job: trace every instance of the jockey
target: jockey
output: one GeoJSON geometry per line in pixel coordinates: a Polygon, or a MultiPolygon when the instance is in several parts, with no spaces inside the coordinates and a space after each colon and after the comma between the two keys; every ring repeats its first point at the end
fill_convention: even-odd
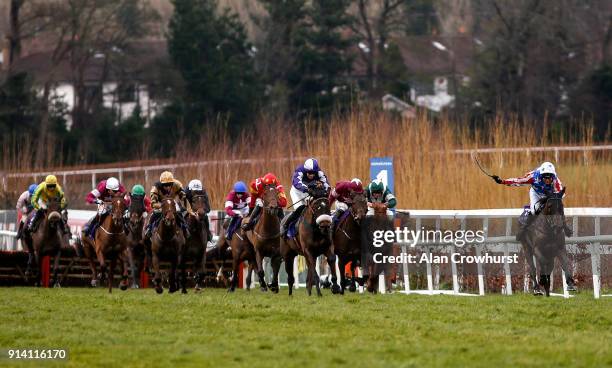
{"type": "Polygon", "coordinates": [[[234,184],[233,188],[226,197],[225,208],[225,212],[231,219],[227,228],[226,239],[231,240],[232,235],[242,218],[248,215],[249,209],[249,205],[251,198],[246,185],[243,181],[239,181],[234,184]]]}
{"type": "MultiPolygon", "coordinates": [[[[64,210],[67,206],[63,191],[61,187],[58,183],[57,178],[53,175],[48,175],[43,182],[38,185],[32,196],[30,201],[34,210],[34,214],[27,228],[30,233],[35,232],[39,220],[42,218],[47,206],[48,201],[52,198],[59,200],[60,204],[60,209],[64,210]]],[[[69,230],[62,220],[63,231],[67,234],[69,230]]]]}
{"type": "Polygon", "coordinates": [[[292,186],[290,191],[290,195],[294,206],[300,203],[294,210],[289,217],[285,220],[284,225],[281,229],[281,233],[286,237],[286,233],[290,225],[297,220],[306,206],[304,201],[312,192],[312,186],[320,182],[327,192],[331,189],[325,174],[320,168],[318,162],[315,158],[310,158],[305,161],[303,165],[298,166],[295,170],[292,179],[292,186]]]}
{"type": "MultiPolygon", "coordinates": [[[[525,233],[527,228],[532,222],[536,214],[540,208],[540,200],[546,197],[546,193],[558,193],[563,190],[563,186],[556,173],[556,170],[553,164],[549,162],[544,162],[537,168],[527,173],[523,177],[503,179],[496,175],[492,176],[493,180],[497,183],[509,186],[522,186],[531,185],[529,193],[530,201],[530,207],[524,211],[519,220],[521,227],[516,235],[517,241],[521,239],[525,233]]],[[[571,229],[566,225],[564,229],[567,236],[571,236],[571,229]]]]}
{"type": "Polygon", "coordinates": [[[109,177],[108,179],[100,181],[96,187],[86,196],[86,203],[98,205],[98,213],[86,223],[82,230],[82,233],[94,239],[95,230],[104,219],[109,212],[109,208],[102,205],[106,202],[111,201],[113,196],[119,194],[125,194],[125,189],[123,185],[119,183],[118,179],[114,177],[109,177]]]}
{"type": "Polygon", "coordinates": [[[186,198],[188,202],[192,205],[193,195],[201,195],[204,197],[205,205],[205,212],[206,214],[210,212],[210,205],[209,198],[208,194],[201,181],[197,179],[194,179],[189,182],[188,187],[186,191],[186,198]]]}
{"type": "Polygon", "coordinates": [[[330,206],[336,202],[336,210],[333,217],[333,223],[335,226],[343,214],[349,207],[352,203],[352,198],[355,193],[365,193],[359,178],[355,178],[350,181],[343,181],[337,182],[335,186],[330,192],[329,197],[330,206]]]}
{"type": "Polygon", "coordinates": [[[252,180],[249,186],[250,196],[250,201],[249,206],[252,211],[250,215],[249,222],[242,225],[243,230],[248,230],[253,228],[258,219],[264,205],[263,198],[265,187],[269,185],[274,185],[278,192],[278,202],[279,206],[277,215],[281,221],[283,217],[283,212],[282,208],[285,208],[287,204],[287,199],[283,187],[277,177],[272,173],[266,173],[263,177],[252,180]]]}
{"type": "Polygon", "coordinates": [[[125,199],[128,207],[131,201],[142,200],[144,206],[145,212],[150,213],[152,212],[151,202],[150,197],[146,196],[144,186],[137,184],[132,187],[131,193],[126,194],[125,199]]]}
{"type": "Polygon", "coordinates": [[[188,237],[189,233],[184,218],[185,212],[192,212],[191,205],[186,199],[186,195],[181,182],[175,179],[172,173],[168,171],[164,171],[161,175],[159,181],[154,184],[150,192],[150,195],[153,209],[153,213],[149,221],[145,234],[146,239],[150,238],[153,230],[162,218],[161,207],[161,200],[163,196],[169,196],[173,197],[181,213],[181,216],[176,216],[186,237],[188,237]]]}
{"type": "Polygon", "coordinates": [[[36,184],[31,184],[26,191],[23,192],[18,199],[16,206],[17,211],[21,211],[21,218],[19,222],[17,234],[16,239],[20,239],[23,234],[23,228],[26,221],[27,217],[33,209],[31,202],[31,198],[35,191],[38,185],[36,184]]]}
{"type": "Polygon", "coordinates": [[[388,209],[396,207],[397,201],[395,197],[386,186],[380,179],[374,179],[368,186],[366,190],[366,197],[368,204],[368,211],[366,216],[373,216],[374,212],[373,203],[381,203],[386,204],[387,208],[387,215],[393,216],[393,212],[388,209]]]}

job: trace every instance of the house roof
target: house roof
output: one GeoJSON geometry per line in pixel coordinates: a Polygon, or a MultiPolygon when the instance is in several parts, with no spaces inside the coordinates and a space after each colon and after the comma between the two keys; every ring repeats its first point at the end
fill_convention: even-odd
{"type": "MultiPolygon", "coordinates": [[[[472,38],[468,36],[447,37],[433,36],[409,36],[405,37],[395,37],[389,42],[397,45],[404,62],[407,68],[412,74],[429,75],[440,75],[451,74],[453,69],[453,57],[450,55],[454,55],[454,69],[457,74],[467,74],[473,63],[474,53],[474,42],[472,38]],[[447,51],[441,50],[434,46],[434,42],[443,45],[447,51]]],[[[353,68],[356,75],[365,75],[366,66],[362,58],[356,57],[353,68]]]]}
{"type": "MultiPolygon", "coordinates": [[[[122,80],[126,79],[151,81],[158,79],[161,70],[169,64],[169,58],[165,41],[143,41],[129,44],[129,50],[116,52],[114,62],[108,69],[107,80],[122,80]]],[[[13,71],[18,72],[26,72],[32,76],[36,82],[45,81],[53,67],[52,59],[53,51],[45,51],[32,54],[19,59],[13,65],[13,71]]],[[[84,81],[91,82],[101,80],[104,71],[105,59],[103,55],[99,55],[92,58],[85,70],[84,81]]],[[[67,56],[56,65],[53,71],[53,82],[59,82],[70,81],[74,79],[75,73],[67,56]]]]}

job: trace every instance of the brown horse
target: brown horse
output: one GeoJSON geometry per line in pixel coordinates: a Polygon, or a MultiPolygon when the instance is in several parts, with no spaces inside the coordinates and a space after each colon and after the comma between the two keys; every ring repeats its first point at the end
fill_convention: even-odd
{"type": "Polygon", "coordinates": [[[285,267],[288,277],[289,295],[292,295],[293,285],[295,280],[293,274],[293,263],[295,256],[300,255],[305,257],[308,269],[307,284],[307,289],[308,295],[312,295],[312,286],[315,284],[318,296],[322,296],[320,289],[320,280],[315,268],[317,257],[321,255],[325,255],[332,275],[332,293],[340,293],[340,288],[337,283],[336,266],[335,262],[336,258],[332,242],[330,229],[332,221],[330,214],[330,204],[324,191],[306,201],[306,208],[298,221],[298,234],[296,238],[281,238],[281,254],[285,263],[285,267]]]}
{"type": "Polygon", "coordinates": [[[246,236],[245,232],[242,228],[238,228],[233,235],[230,244],[232,255],[232,267],[233,271],[228,292],[234,292],[238,284],[239,267],[241,267],[244,261],[248,261],[248,271],[246,283],[246,289],[250,291],[252,273],[257,263],[255,250],[253,246],[246,236]]]}
{"type": "Polygon", "coordinates": [[[68,235],[62,231],[65,225],[67,214],[62,215],[60,201],[54,198],[48,201],[46,210],[40,209],[37,211],[45,211],[46,216],[41,219],[34,234],[26,231],[24,235],[24,239],[28,252],[28,260],[26,272],[27,277],[31,272],[33,262],[37,273],[36,278],[36,285],[42,285],[42,257],[48,255],[54,255],[53,277],[51,284],[58,287],[60,286],[58,277],[59,261],[62,247],[68,247],[69,244],[68,235]]]}
{"type": "Polygon", "coordinates": [[[282,259],[280,252],[280,225],[278,199],[278,192],[275,185],[267,185],[264,189],[264,194],[263,198],[264,206],[260,217],[252,230],[247,231],[246,235],[249,241],[254,246],[257,268],[261,291],[267,291],[267,287],[265,281],[265,275],[263,267],[263,257],[271,257],[273,273],[272,281],[270,285],[270,290],[275,293],[279,293],[278,276],[282,259]]]}
{"type": "MultiPolygon", "coordinates": [[[[129,218],[127,226],[128,230],[127,239],[127,248],[123,258],[124,264],[124,268],[129,268],[131,270],[132,288],[139,288],[137,274],[143,269],[145,261],[145,247],[143,236],[144,221],[148,215],[145,211],[144,197],[140,197],[132,196],[129,208],[128,207],[129,218]]],[[[149,265],[150,267],[150,259],[147,259],[149,265]]]]}
{"type": "Polygon", "coordinates": [[[203,286],[205,276],[206,256],[207,245],[209,237],[209,225],[207,213],[209,210],[205,195],[197,194],[192,196],[192,208],[196,215],[189,214],[187,218],[187,223],[191,236],[186,240],[184,258],[193,260],[193,265],[192,270],[195,275],[195,291],[197,292],[201,290],[203,286]]]}
{"type": "Polygon", "coordinates": [[[177,219],[180,215],[177,211],[175,200],[171,197],[162,197],[161,204],[162,217],[159,224],[152,235],[151,240],[152,263],[155,274],[154,277],[155,290],[159,294],[163,293],[163,289],[161,275],[159,268],[160,259],[168,259],[171,263],[171,269],[169,275],[169,292],[172,293],[178,290],[177,279],[177,265],[181,267],[181,276],[180,280],[182,293],[187,293],[186,286],[186,275],[184,258],[185,240],[183,232],[177,219]]]}
{"type": "MultiPolygon", "coordinates": [[[[100,282],[104,281],[107,276],[108,280],[108,289],[111,294],[113,285],[115,268],[118,260],[121,261],[121,257],[128,247],[127,237],[125,233],[124,222],[124,214],[126,207],[123,194],[117,194],[112,197],[111,201],[104,203],[111,212],[104,219],[95,231],[95,237],[93,241],[86,235],[82,235],[82,241],[84,245],[84,252],[89,261],[92,274],[92,286],[96,286],[97,280],[96,258],[100,266],[100,282]]],[[[127,290],[127,268],[124,267],[122,278],[120,285],[121,290],[127,290]]]]}
{"type": "Polygon", "coordinates": [[[361,260],[361,220],[365,217],[367,210],[367,201],[364,194],[358,193],[353,195],[349,209],[349,214],[340,222],[337,225],[333,235],[333,240],[334,250],[338,258],[340,273],[341,292],[343,295],[346,284],[345,267],[348,262],[350,262],[351,279],[349,287],[350,292],[356,292],[356,284],[355,269],[361,260]]]}
{"type": "Polygon", "coordinates": [[[374,255],[378,253],[384,256],[388,256],[392,254],[392,248],[393,244],[385,242],[381,247],[374,247],[373,242],[373,235],[374,231],[393,231],[393,222],[388,218],[387,211],[387,205],[383,203],[373,203],[374,216],[367,216],[364,220],[362,226],[362,264],[366,265],[367,279],[367,290],[372,293],[375,293],[378,287],[378,277],[384,270],[385,274],[385,287],[387,291],[391,292],[391,283],[392,277],[391,273],[392,265],[385,263],[378,263],[374,262],[374,255]]]}

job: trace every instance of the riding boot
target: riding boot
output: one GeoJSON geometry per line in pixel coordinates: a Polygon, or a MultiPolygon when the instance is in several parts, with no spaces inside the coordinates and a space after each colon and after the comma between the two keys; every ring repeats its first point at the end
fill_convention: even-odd
{"type": "Polygon", "coordinates": [[[281,226],[281,234],[285,239],[287,236],[287,232],[289,228],[289,226],[293,223],[298,219],[305,208],[307,206],[303,205],[294,210],[286,220],[281,226]]]}
{"type": "Polygon", "coordinates": [[[526,233],[528,228],[534,220],[535,218],[536,217],[529,212],[525,212],[519,219],[520,228],[516,235],[516,240],[520,242],[523,238],[526,233]]]}
{"type": "Polygon", "coordinates": [[[340,219],[344,213],[345,211],[341,209],[337,209],[334,214],[333,218],[332,219],[332,229],[331,227],[332,233],[334,233],[336,228],[338,224],[340,219]]]}
{"type": "Polygon", "coordinates": [[[16,239],[17,240],[22,238],[23,234],[24,223],[21,220],[19,223],[19,227],[17,232],[16,239]]]}
{"type": "Polygon", "coordinates": [[[282,221],[284,217],[284,212],[282,208],[278,208],[278,210],[277,215],[280,221],[282,221]]]}
{"type": "Polygon", "coordinates": [[[161,217],[161,213],[160,212],[156,212],[154,211],[145,230],[144,238],[146,239],[150,239],[152,235],[153,228],[161,217]]]}
{"type": "Polygon", "coordinates": [[[246,231],[247,230],[251,230],[254,226],[259,216],[262,207],[258,206],[255,206],[255,207],[249,218],[249,222],[245,224],[242,224],[241,228],[246,231]]]}
{"type": "Polygon", "coordinates": [[[43,210],[37,210],[29,223],[27,229],[30,233],[34,233],[36,231],[40,218],[42,218],[43,210]]]}

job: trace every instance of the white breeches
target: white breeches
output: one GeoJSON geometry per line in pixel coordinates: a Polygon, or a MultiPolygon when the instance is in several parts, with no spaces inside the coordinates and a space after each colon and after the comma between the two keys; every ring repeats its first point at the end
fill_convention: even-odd
{"type": "MultiPolygon", "coordinates": [[[[375,214],[374,209],[371,207],[369,207],[367,212],[366,215],[367,216],[374,216],[375,214]]],[[[391,219],[394,217],[394,213],[391,210],[387,209],[386,214],[387,212],[387,216],[391,219]]]]}
{"type": "Polygon", "coordinates": [[[306,204],[304,198],[308,197],[308,193],[305,193],[300,191],[294,187],[292,186],[290,191],[290,195],[292,200],[292,204],[297,204],[295,203],[300,202],[297,206],[305,205],[306,204]]]}
{"type": "Polygon", "coordinates": [[[336,211],[337,210],[345,211],[348,210],[348,205],[345,203],[340,201],[336,201],[335,204],[336,211]]]}
{"type": "Polygon", "coordinates": [[[530,188],[529,194],[530,200],[530,208],[531,214],[535,214],[535,212],[537,209],[538,201],[546,196],[542,194],[538,194],[533,188],[530,188]]]}

